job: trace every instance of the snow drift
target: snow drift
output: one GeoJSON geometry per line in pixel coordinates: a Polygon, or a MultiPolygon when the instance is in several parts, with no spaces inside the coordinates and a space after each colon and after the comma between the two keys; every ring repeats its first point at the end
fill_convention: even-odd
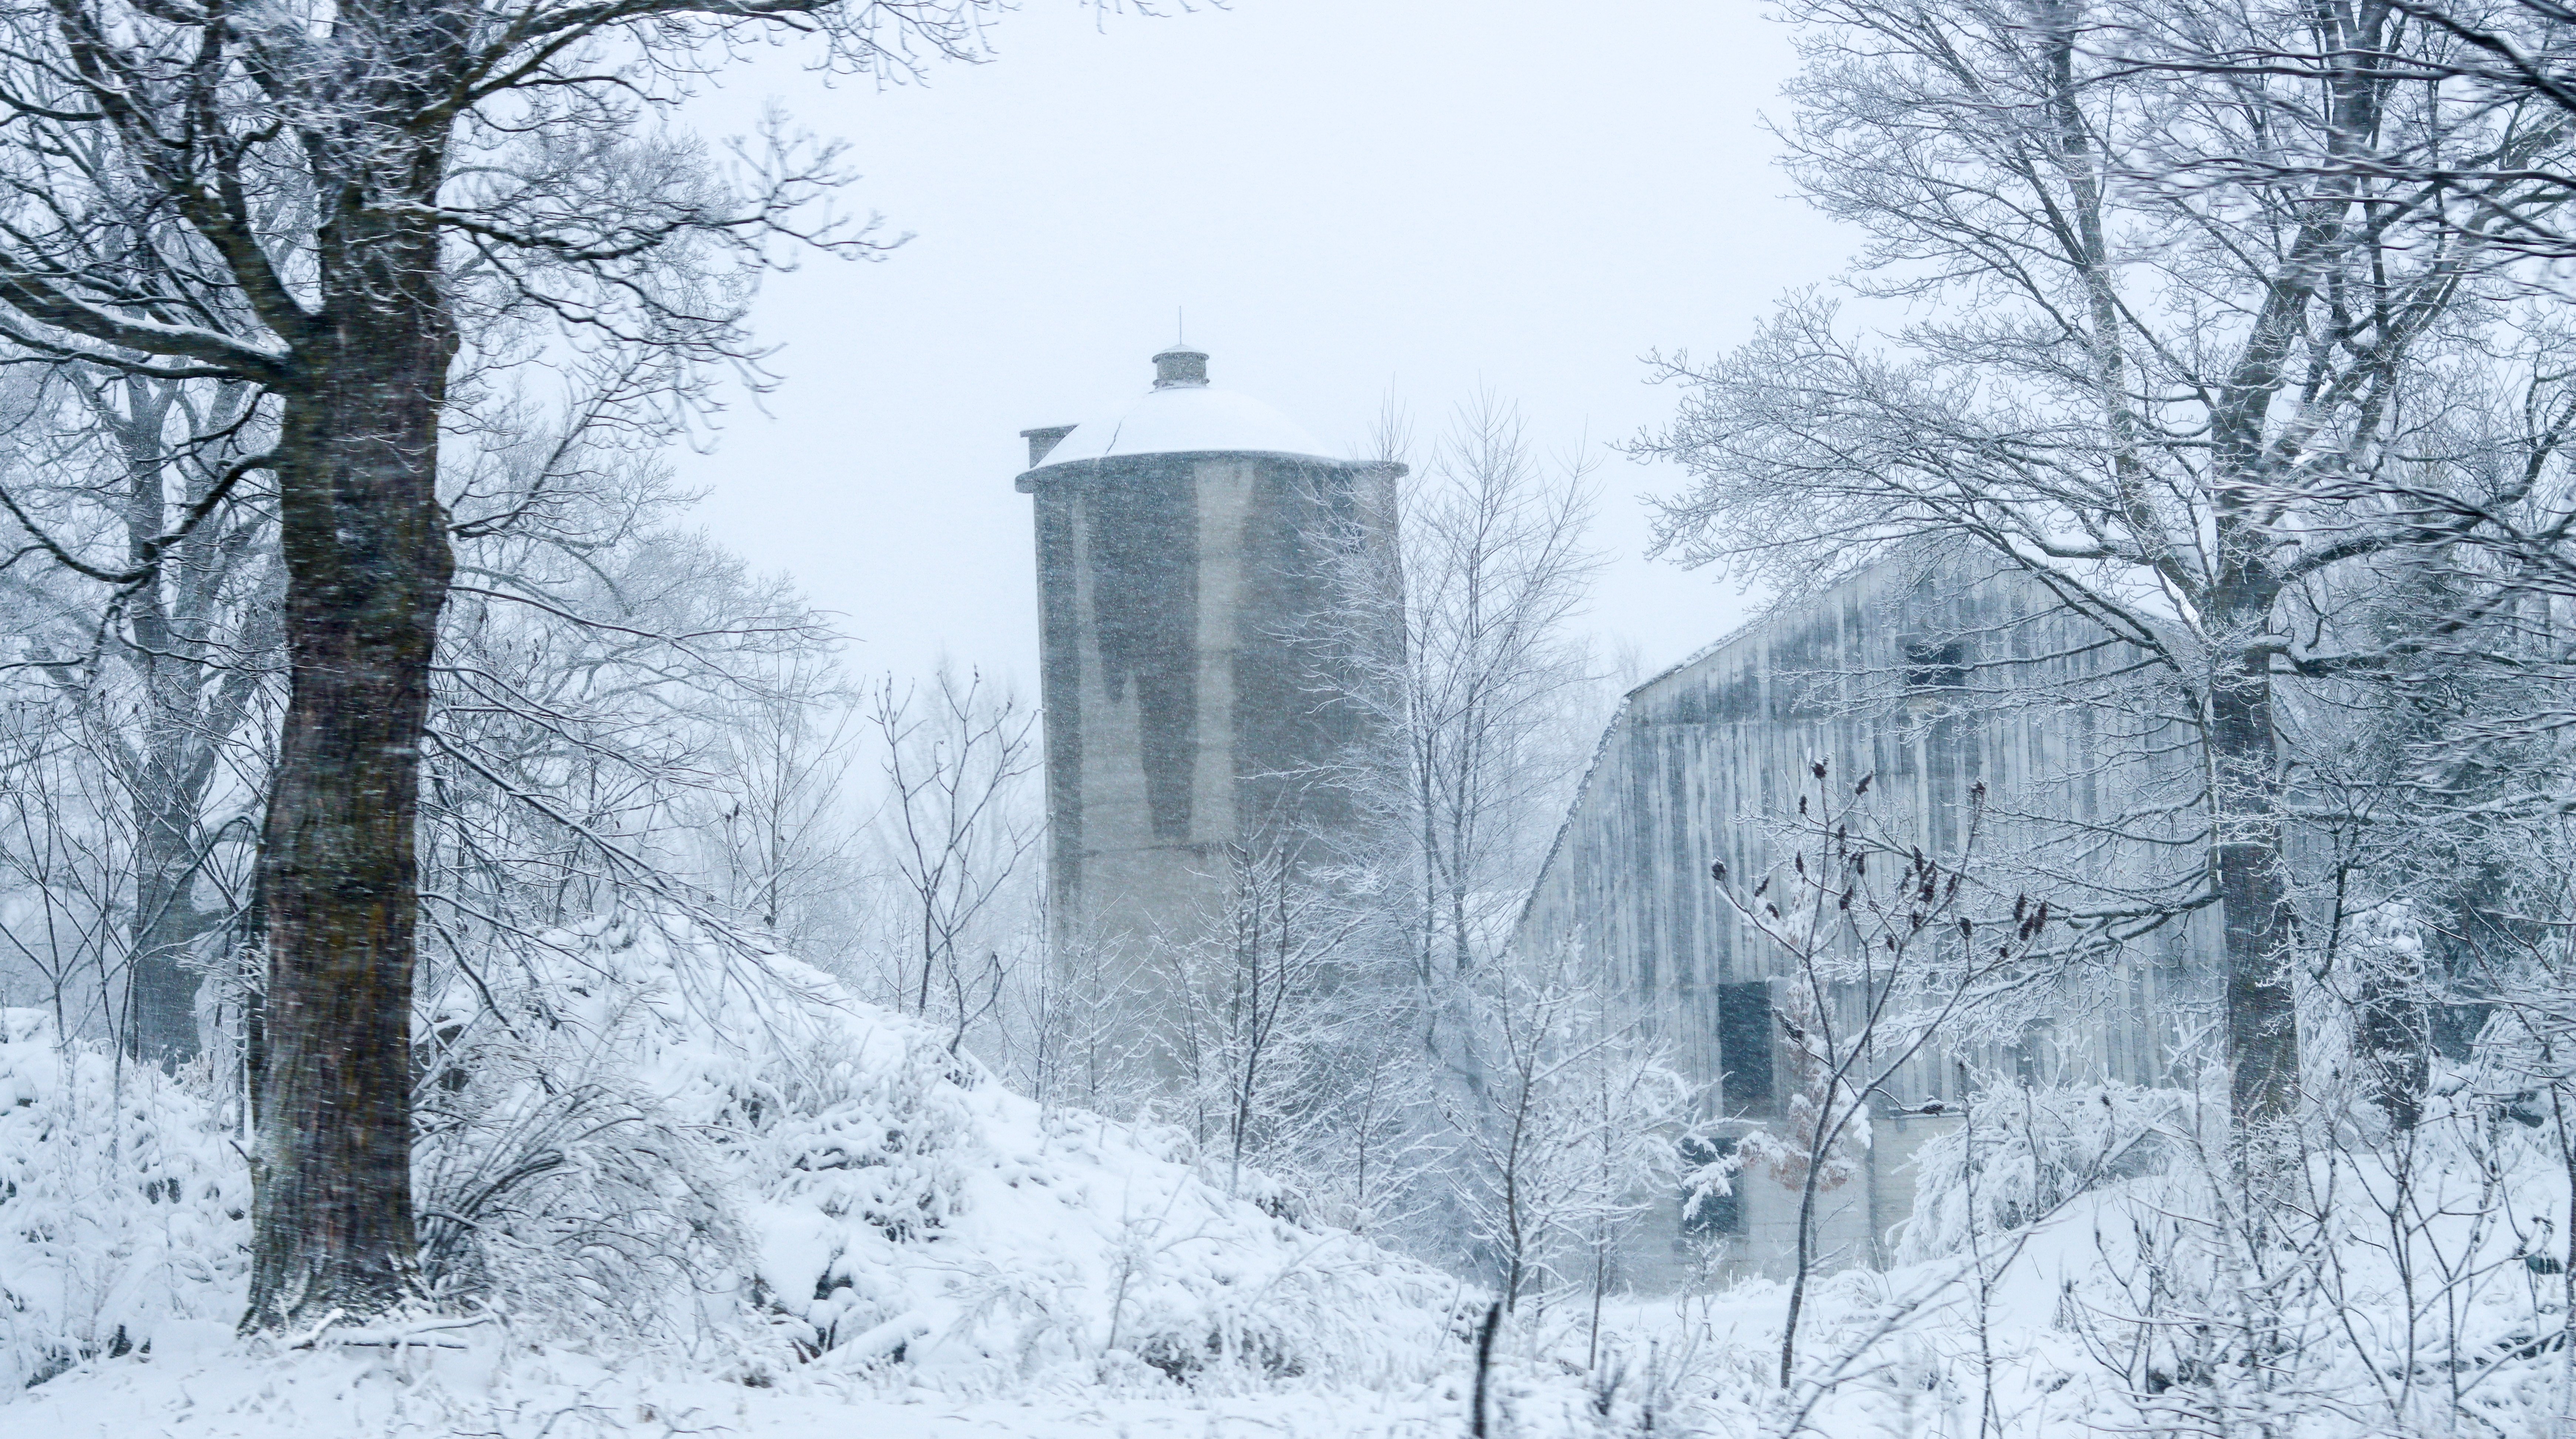
{"type": "MultiPolygon", "coordinates": [[[[430,986],[420,1010],[421,1132],[415,1168],[425,1284],[446,1309],[488,1313],[529,1337],[634,1351],[657,1345],[752,1380],[796,1364],[900,1368],[931,1382],[1005,1383],[1064,1366],[1188,1380],[1326,1372],[1355,1381],[1432,1363],[1450,1329],[1455,1281],[1346,1233],[1301,1228],[1207,1182],[1174,1136],[1018,1097],[923,1026],[852,998],[827,976],[790,958],[731,951],[681,920],[628,916],[560,931],[526,953],[493,957],[430,986]]],[[[246,1273],[248,1175],[223,1119],[198,1092],[60,1040],[29,1011],[11,1011],[0,1049],[0,1382],[24,1386],[87,1356],[147,1343],[158,1325],[237,1315],[246,1273]]]]}

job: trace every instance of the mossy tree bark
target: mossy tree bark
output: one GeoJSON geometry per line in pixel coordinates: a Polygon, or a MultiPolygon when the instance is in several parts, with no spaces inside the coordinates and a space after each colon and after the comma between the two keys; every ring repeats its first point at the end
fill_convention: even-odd
{"type": "MultiPolygon", "coordinates": [[[[325,303],[313,337],[315,383],[285,402],[278,458],[283,553],[290,577],[286,627],[292,685],[266,823],[262,869],[268,948],[256,1169],[253,1287],[245,1328],[280,1327],[385,1311],[412,1296],[415,1243],[411,1190],[410,1019],[418,900],[414,836],[434,641],[453,566],[445,517],[436,495],[438,419],[456,339],[438,281],[436,230],[351,209],[324,234],[325,303]]],[[[434,171],[420,177],[421,193],[434,193],[434,171]]]]}

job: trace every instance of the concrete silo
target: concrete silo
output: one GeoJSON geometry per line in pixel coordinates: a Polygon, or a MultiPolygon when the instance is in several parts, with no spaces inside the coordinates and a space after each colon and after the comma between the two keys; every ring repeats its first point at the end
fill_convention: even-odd
{"type": "Polygon", "coordinates": [[[1289,850],[1310,861],[1348,831],[1355,808],[1337,772],[1370,728],[1369,706],[1349,700],[1363,673],[1351,660],[1350,591],[1337,555],[1371,543],[1389,520],[1399,465],[1339,460],[1267,404],[1208,384],[1206,354],[1177,347],[1155,356],[1154,386],[1119,415],[1096,422],[1028,431],[1030,466],[1016,486],[1034,498],[1041,617],[1052,938],[1087,955],[1150,1011],[1155,947],[1200,936],[1227,905],[1229,857],[1289,850]]]}

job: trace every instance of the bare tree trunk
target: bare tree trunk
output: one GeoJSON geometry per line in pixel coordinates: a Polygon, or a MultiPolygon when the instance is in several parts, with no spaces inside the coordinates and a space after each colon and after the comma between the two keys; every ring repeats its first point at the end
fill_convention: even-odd
{"type": "Polygon", "coordinates": [[[1494,1342],[1504,1310],[1504,1301],[1496,1300],[1489,1308],[1478,1329],[1476,1344],[1470,1433],[1473,1439],[1485,1439],[1489,1432],[1489,1380],[1494,1342]]]}
{"type": "Polygon", "coordinates": [[[1779,1371],[1779,1386],[1785,1390],[1792,1386],[1795,1370],[1797,1338],[1809,1279],[1815,1266],[1813,1233],[1818,1179],[1829,1144],[1820,1123],[1818,1144],[1812,1145],[1802,1185],[1795,1235],[1793,1275],[1784,1318],[1779,1371]]]}
{"type": "Polygon", "coordinates": [[[292,687],[267,817],[262,868],[269,945],[248,1329],[380,1313],[414,1294],[415,1241],[410,1182],[410,1017],[417,903],[415,826],[432,648],[453,565],[436,490],[437,418],[456,341],[436,280],[437,235],[418,221],[344,215],[339,254],[324,253],[328,305],[315,346],[335,351],[310,390],[288,397],[278,458],[285,560],[292,578],[286,621],[292,687]]]}
{"type": "Polygon", "coordinates": [[[2221,676],[2212,689],[2209,737],[2221,828],[2214,856],[2216,886],[2223,915],[2226,998],[2226,1055],[2231,1073],[2231,1108],[2240,1125],[2255,1125],[2287,1118],[2296,1104],[2299,1085],[2298,1032],[2287,958],[2292,922],[2282,858],[2273,698],[2267,675],[2257,671],[2221,676]]]}
{"type": "MultiPolygon", "coordinates": [[[[189,673],[197,667],[190,642],[202,636],[180,634],[165,600],[163,578],[157,575],[135,592],[129,604],[134,663],[141,682],[142,729],[124,767],[134,829],[134,906],[127,976],[126,1052],[139,1060],[167,1066],[193,1058],[199,1047],[193,1007],[198,980],[182,966],[186,948],[205,928],[191,896],[203,779],[190,764],[196,688],[189,673]]],[[[111,423],[127,474],[126,517],[130,563],[150,564],[152,544],[166,524],[165,468],[170,460],[163,431],[175,389],[126,380],[127,409],[111,423]]]]}
{"type": "Polygon", "coordinates": [[[190,894],[195,860],[196,808],[171,783],[161,754],[146,756],[148,787],[132,796],[136,830],[134,931],[128,974],[127,1052],[142,1061],[168,1067],[193,1059],[200,1050],[194,1003],[200,980],[183,965],[190,944],[206,929],[190,894]]]}
{"type": "MultiPolygon", "coordinates": [[[[2366,1067],[2371,1092],[2396,1130],[2414,1130],[2422,1121],[2431,1076],[2432,1026],[2423,965],[2390,955],[2373,953],[2360,958],[2357,991],[2356,1051],[2366,1067]]],[[[2338,865],[2331,932],[2324,947],[2324,966],[2336,966],[2346,914],[2351,865],[2338,865]]]]}

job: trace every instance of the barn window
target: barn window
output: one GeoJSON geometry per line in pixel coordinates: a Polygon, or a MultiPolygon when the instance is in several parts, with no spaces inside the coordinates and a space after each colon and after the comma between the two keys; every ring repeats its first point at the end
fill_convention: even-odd
{"type": "Polygon", "coordinates": [[[1905,682],[1909,693],[1928,693],[1964,689],[1967,680],[1968,649],[1964,640],[1925,634],[1907,635],[1901,642],[1905,671],[1905,682]]]}
{"type": "Polygon", "coordinates": [[[1728,1114],[1768,1111],[1774,1102],[1773,1021],[1769,984],[1758,981],[1717,985],[1717,1034],[1719,1059],[1722,1067],[1721,1104],[1728,1114]]]}

